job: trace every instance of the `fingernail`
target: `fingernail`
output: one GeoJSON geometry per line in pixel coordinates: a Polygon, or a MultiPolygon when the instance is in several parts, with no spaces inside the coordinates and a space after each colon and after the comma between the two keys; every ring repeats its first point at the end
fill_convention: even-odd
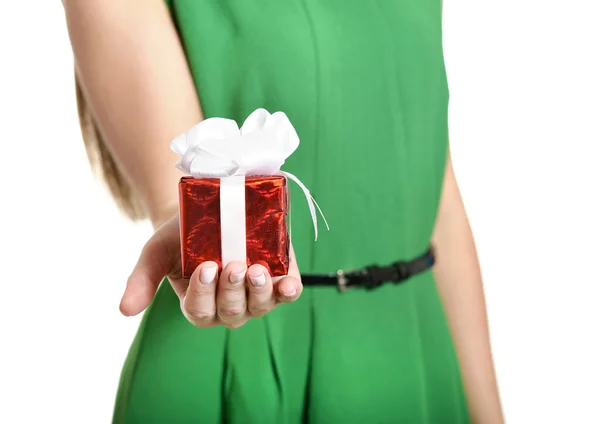
{"type": "Polygon", "coordinates": [[[209,284],[213,282],[215,278],[217,271],[217,267],[212,266],[214,267],[208,267],[202,268],[200,276],[200,281],[204,284],[209,284]]]}
{"type": "Polygon", "coordinates": [[[282,291],[283,295],[287,297],[293,297],[297,292],[295,288],[290,291],[291,290],[286,290],[282,291]]]}
{"type": "Polygon", "coordinates": [[[229,279],[232,284],[237,284],[243,281],[245,276],[245,270],[241,272],[235,272],[237,273],[232,272],[230,275],[229,279]]]}
{"type": "Polygon", "coordinates": [[[256,287],[261,287],[265,284],[266,280],[266,278],[264,274],[260,274],[259,276],[250,276],[250,280],[252,284],[256,287]]]}

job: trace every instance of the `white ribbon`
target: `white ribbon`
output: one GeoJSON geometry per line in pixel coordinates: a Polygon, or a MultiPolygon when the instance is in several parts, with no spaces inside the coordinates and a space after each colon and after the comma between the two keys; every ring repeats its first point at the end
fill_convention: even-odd
{"type": "Polygon", "coordinates": [[[177,164],[178,168],[195,178],[220,178],[221,191],[220,196],[221,201],[222,255],[223,267],[231,260],[246,261],[245,242],[245,176],[282,174],[298,184],[306,196],[315,231],[315,241],[318,237],[318,230],[316,210],[320,213],[328,229],[328,224],[321,210],[305,185],[295,175],[279,171],[285,160],[299,147],[299,137],[285,113],[277,112],[272,115],[264,109],[256,109],[245,121],[240,129],[234,120],[219,118],[209,118],[196,125],[185,133],[180,135],[171,142],[171,149],[182,157],[177,164]]]}

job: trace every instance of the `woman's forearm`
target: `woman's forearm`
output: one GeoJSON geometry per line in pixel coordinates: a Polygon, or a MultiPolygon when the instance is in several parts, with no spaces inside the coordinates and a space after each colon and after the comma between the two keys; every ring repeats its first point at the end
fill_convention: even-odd
{"type": "Polygon", "coordinates": [[[88,102],[105,141],[122,170],[139,192],[155,225],[177,209],[177,182],[181,175],[174,165],[178,158],[169,149],[169,141],[202,119],[199,102],[182,47],[163,0],[149,0],[141,7],[138,1],[103,1],[97,0],[75,1],[63,0],[75,60],[76,70],[88,102]]]}
{"type": "Polygon", "coordinates": [[[457,184],[450,159],[447,166],[437,223],[432,241],[436,252],[436,262],[434,273],[439,292],[445,309],[456,348],[472,419],[475,424],[495,424],[503,421],[491,351],[483,286],[473,237],[457,184]]]}

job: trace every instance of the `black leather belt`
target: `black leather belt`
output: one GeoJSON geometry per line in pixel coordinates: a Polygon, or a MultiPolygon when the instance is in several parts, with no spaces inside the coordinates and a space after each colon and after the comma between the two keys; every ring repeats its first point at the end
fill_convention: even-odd
{"type": "Polygon", "coordinates": [[[349,271],[340,270],[335,273],[325,274],[310,274],[302,275],[302,282],[304,286],[337,286],[340,291],[345,291],[351,288],[360,287],[369,290],[380,286],[386,282],[400,283],[432,267],[435,261],[433,250],[431,246],[425,253],[414,259],[409,261],[399,261],[386,266],[371,265],[359,270],[349,271]]]}

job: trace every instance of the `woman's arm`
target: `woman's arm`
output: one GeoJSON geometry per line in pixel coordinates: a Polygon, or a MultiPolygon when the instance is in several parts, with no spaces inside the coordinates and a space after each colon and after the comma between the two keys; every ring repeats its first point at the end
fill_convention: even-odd
{"type": "Polygon", "coordinates": [[[265,266],[254,264],[247,268],[244,262],[232,262],[219,273],[215,262],[203,262],[194,272],[189,280],[182,278],[177,210],[177,183],[181,175],[174,165],[178,157],[169,151],[169,141],[202,120],[200,105],[181,45],[163,0],[83,0],[64,0],[67,19],[78,75],[105,140],[122,169],[142,196],[154,225],[158,229],[146,244],[130,277],[120,307],[125,316],[138,314],[148,306],[164,276],[168,277],[175,292],[179,297],[183,313],[190,322],[199,327],[227,326],[236,329],[251,318],[264,315],[279,304],[295,302],[303,291],[295,259],[287,277],[271,278],[265,266]]]}
{"type": "Polygon", "coordinates": [[[169,143],[174,137],[188,129],[202,119],[198,98],[182,47],[166,6],[162,0],[147,0],[142,3],[132,0],[111,1],[97,0],[63,0],[67,22],[75,57],[76,72],[106,143],[125,174],[140,193],[152,221],[156,226],[177,211],[177,182],[181,175],[174,165],[177,160],[176,155],[170,152],[169,143]]]}
{"type": "Polygon", "coordinates": [[[437,222],[432,241],[436,252],[435,279],[448,319],[458,356],[472,420],[477,424],[494,424],[503,422],[501,407],[491,352],[483,287],[474,241],[455,176],[449,154],[437,222]]]}

